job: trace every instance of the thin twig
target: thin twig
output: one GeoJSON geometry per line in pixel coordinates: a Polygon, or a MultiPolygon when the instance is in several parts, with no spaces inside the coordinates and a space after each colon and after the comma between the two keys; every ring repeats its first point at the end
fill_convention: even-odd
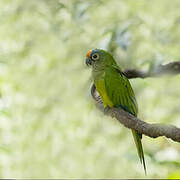
{"type": "Polygon", "coordinates": [[[123,71],[123,73],[126,77],[130,79],[135,78],[143,78],[152,77],[156,77],[164,75],[173,75],[180,74],[180,61],[174,61],[176,62],[172,62],[164,65],[160,65],[152,72],[147,72],[134,69],[127,69],[123,71]]]}

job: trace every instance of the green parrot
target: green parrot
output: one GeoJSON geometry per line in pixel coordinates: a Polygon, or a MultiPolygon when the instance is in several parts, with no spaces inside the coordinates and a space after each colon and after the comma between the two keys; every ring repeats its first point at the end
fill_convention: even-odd
{"type": "MultiPolygon", "coordinates": [[[[86,63],[89,67],[90,64],[92,68],[92,76],[96,89],[100,95],[102,101],[105,108],[108,107],[115,107],[120,108],[128,112],[137,117],[138,109],[138,108],[134,92],[129,81],[123,73],[121,69],[117,64],[115,60],[111,54],[104,50],[100,49],[92,49],[94,50],[89,50],[87,54],[86,55],[86,63]]],[[[145,173],[146,173],[146,168],[143,150],[142,143],[141,144],[142,135],[138,133],[134,130],[132,130],[132,132],[137,149],[138,155],[140,159],[140,162],[144,164],[143,165],[145,173]]]]}

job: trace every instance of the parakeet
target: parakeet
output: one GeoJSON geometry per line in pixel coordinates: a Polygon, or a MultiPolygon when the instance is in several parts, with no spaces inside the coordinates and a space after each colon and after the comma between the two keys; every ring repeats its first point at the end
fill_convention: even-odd
{"type": "MultiPolygon", "coordinates": [[[[115,60],[111,54],[104,50],[100,49],[92,49],[94,50],[89,50],[86,55],[86,63],[87,65],[92,67],[92,78],[94,82],[96,89],[100,95],[101,98],[104,105],[104,107],[114,107],[121,108],[126,111],[137,117],[138,110],[138,106],[136,100],[134,92],[129,81],[123,73],[121,69],[117,64],[115,60]]],[[[140,161],[143,165],[145,173],[146,173],[146,168],[143,150],[142,143],[141,144],[142,135],[138,133],[134,130],[132,130],[132,132],[140,161]]]]}

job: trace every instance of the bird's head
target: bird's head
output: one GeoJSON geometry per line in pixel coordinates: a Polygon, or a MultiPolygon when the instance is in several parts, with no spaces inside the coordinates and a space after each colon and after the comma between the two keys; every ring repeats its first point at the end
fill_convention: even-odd
{"type": "Polygon", "coordinates": [[[94,50],[89,50],[86,55],[86,65],[94,67],[100,67],[113,64],[116,63],[114,59],[111,54],[110,55],[107,51],[100,49],[92,49],[94,50]]]}

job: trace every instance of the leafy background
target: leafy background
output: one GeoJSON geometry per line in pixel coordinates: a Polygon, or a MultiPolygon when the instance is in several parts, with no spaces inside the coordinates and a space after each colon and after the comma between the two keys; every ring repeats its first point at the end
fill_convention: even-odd
{"type": "MultiPolygon", "coordinates": [[[[143,169],[138,159],[134,143],[130,131],[114,120],[105,116],[97,110],[90,95],[90,80],[91,70],[85,66],[85,54],[89,49],[97,47],[110,50],[122,68],[150,69],[155,70],[158,64],[171,62],[180,58],[179,50],[180,38],[180,0],[174,0],[113,0],[109,1],[103,0],[88,0],[84,1],[76,0],[0,0],[0,7],[0,178],[112,178],[180,178],[180,144],[164,138],[152,139],[144,136],[143,140],[148,176],[144,175],[143,169]]],[[[180,76],[157,78],[137,79],[131,80],[131,82],[136,94],[139,106],[139,117],[149,122],[165,123],[180,126],[180,104],[179,100],[180,94],[180,76]]]]}

